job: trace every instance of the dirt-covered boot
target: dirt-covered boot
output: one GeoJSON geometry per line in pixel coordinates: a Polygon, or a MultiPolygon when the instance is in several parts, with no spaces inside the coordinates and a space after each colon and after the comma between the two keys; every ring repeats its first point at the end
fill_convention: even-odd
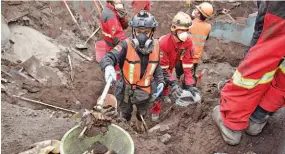
{"type": "Polygon", "coordinates": [[[243,131],[235,131],[228,128],[224,125],[222,120],[220,110],[220,106],[218,105],[213,109],[212,116],[212,117],[214,121],[220,130],[224,141],[230,145],[235,145],[239,144],[240,140],[241,140],[242,132],[243,131]]]}
{"type": "Polygon", "coordinates": [[[170,100],[169,96],[161,96],[162,101],[165,103],[169,103],[170,105],[171,101],[171,98],[170,100]]]}
{"type": "Polygon", "coordinates": [[[264,127],[267,123],[267,121],[262,123],[259,123],[254,121],[250,119],[249,121],[249,125],[246,130],[245,130],[247,134],[254,136],[255,136],[261,133],[264,127]]]}
{"type": "Polygon", "coordinates": [[[247,134],[255,136],[262,132],[263,129],[267,122],[269,117],[273,115],[273,112],[271,112],[267,111],[260,106],[258,105],[252,114],[249,119],[249,125],[247,129],[245,130],[247,134]]]}

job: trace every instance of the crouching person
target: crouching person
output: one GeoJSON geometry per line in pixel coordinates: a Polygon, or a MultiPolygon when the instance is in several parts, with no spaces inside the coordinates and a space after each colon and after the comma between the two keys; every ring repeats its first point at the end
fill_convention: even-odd
{"type": "Polygon", "coordinates": [[[128,38],[119,43],[118,45],[104,56],[100,63],[102,70],[105,71],[105,78],[106,82],[110,77],[114,82],[116,79],[116,73],[114,67],[117,64],[119,64],[121,70],[122,76],[121,80],[117,81],[115,85],[115,93],[116,97],[120,103],[120,116],[128,121],[130,121],[132,115],[133,107],[133,103],[137,108],[137,114],[136,116],[138,120],[137,126],[141,129],[143,128],[142,121],[142,117],[146,115],[150,100],[152,95],[156,95],[156,96],[160,94],[164,87],[164,77],[159,62],[159,41],[153,38],[154,31],[158,24],[155,19],[154,16],[149,13],[143,10],[136,14],[128,25],[132,27],[132,38],[128,38]],[[155,80],[157,84],[156,94],[153,94],[151,87],[151,82],[155,80]]]}

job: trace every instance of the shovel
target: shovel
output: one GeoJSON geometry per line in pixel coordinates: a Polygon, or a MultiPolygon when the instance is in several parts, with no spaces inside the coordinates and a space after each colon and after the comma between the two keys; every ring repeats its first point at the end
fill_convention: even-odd
{"type": "Polygon", "coordinates": [[[84,44],[77,44],[74,46],[78,49],[87,49],[88,48],[87,45],[86,45],[89,40],[97,33],[100,28],[100,27],[96,29],[89,37],[85,42],[84,44]]]}
{"type": "Polygon", "coordinates": [[[107,83],[100,98],[97,102],[97,105],[93,107],[96,109],[100,111],[100,109],[101,111],[104,105],[105,101],[105,99],[106,97],[108,92],[111,85],[112,79],[112,77],[109,77],[107,81],[107,83]]]}

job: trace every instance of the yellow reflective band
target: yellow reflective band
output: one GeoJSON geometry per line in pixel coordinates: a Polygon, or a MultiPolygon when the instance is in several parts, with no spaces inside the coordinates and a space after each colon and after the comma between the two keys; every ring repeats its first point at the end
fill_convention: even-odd
{"type": "Polygon", "coordinates": [[[194,42],[194,45],[199,46],[204,46],[205,44],[205,42],[194,42]]]}
{"type": "Polygon", "coordinates": [[[283,61],[280,65],[279,67],[283,73],[284,75],[285,73],[285,60],[283,60],[283,61]]]}
{"type": "Polygon", "coordinates": [[[129,79],[130,84],[133,84],[134,80],[133,82],[134,78],[134,64],[129,64],[130,66],[129,79]]]}
{"type": "Polygon", "coordinates": [[[201,39],[206,40],[207,36],[197,35],[190,34],[190,37],[193,38],[197,38],[201,39]]]}
{"type": "Polygon", "coordinates": [[[113,37],[109,34],[102,31],[102,34],[108,37],[112,38],[113,37]]]}
{"type": "Polygon", "coordinates": [[[151,64],[150,76],[152,74],[153,74],[156,68],[156,64],[151,64]]]}
{"type": "Polygon", "coordinates": [[[256,85],[260,84],[264,84],[272,81],[274,77],[274,75],[277,69],[274,70],[270,72],[265,73],[260,79],[249,79],[243,78],[238,70],[236,70],[232,78],[235,85],[249,89],[251,89],[255,87],[256,85]]]}
{"type": "Polygon", "coordinates": [[[166,69],[170,67],[168,66],[161,66],[162,69],[166,69]]]}
{"type": "Polygon", "coordinates": [[[193,64],[182,64],[183,68],[192,68],[193,66],[193,64]]]}

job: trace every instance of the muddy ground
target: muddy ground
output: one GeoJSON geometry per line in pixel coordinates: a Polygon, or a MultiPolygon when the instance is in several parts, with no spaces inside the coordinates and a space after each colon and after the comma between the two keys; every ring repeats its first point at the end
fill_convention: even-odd
{"type": "MultiPolygon", "coordinates": [[[[71,17],[62,2],[47,2],[39,1],[33,2],[1,1],[2,13],[10,22],[9,26],[16,25],[27,26],[36,30],[49,37],[47,40],[60,47],[55,60],[43,65],[59,73],[62,83],[56,84],[42,83],[33,80],[31,76],[26,77],[10,76],[2,72],[1,89],[1,111],[2,115],[1,126],[2,153],[17,153],[26,150],[30,144],[48,139],[60,139],[68,129],[75,125],[75,121],[69,117],[73,114],[49,109],[44,106],[26,102],[12,97],[12,95],[20,95],[32,99],[76,111],[80,108],[92,108],[102,91],[104,84],[103,75],[97,62],[89,62],[79,57],[75,53],[71,55],[74,61],[74,81],[69,80],[70,71],[64,46],[73,46],[78,42],[83,42],[99,25],[97,15],[92,2],[87,2],[83,10],[78,2],[69,2],[83,32],[81,33],[73,22],[71,17]],[[79,101],[81,105],[75,103],[79,101]]],[[[219,152],[236,153],[256,153],[261,154],[278,153],[281,145],[279,139],[285,138],[285,111],[281,110],[271,117],[262,134],[256,137],[252,137],[244,134],[241,143],[237,146],[228,146],[222,139],[210,116],[212,108],[218,104],[219,93],[216,87],[219,81],[230,77],[239,63],[243,58],[243,52],[248,48],[240,44],[214,38],[210,38],[206,44],[205,52],[198,70],[199,72],[206,68],[208,70],[199,87],[202,92],[203,100],[201,104],[183,108],[175,107],[162,123],[164,127],[154,133],[136,134],[131,130],[130,132],[135,144],[137,154],[152,154],[209,153],[219,152]],[[161,137],[168,133],[171,137],[168,142],[161,142],[161,137]]],[[[179,11],[191,12],[192,10],[185,7],[183,2],[152,2],[152,12],[160,23],[156,33],[156,38],[169,32],[172,17],[179,11]]],[[[242,2],[237,8],[233,3],[223,2],[214,2],[216,17],[220,17],[219,12],[222,8],[232,9],[231,14],[233,18],[244,17],[256,11],[256,2],[242,2]]],[[[94,48],[94,42],[102,37],[100,31],[88,44],[88,49],[81,52],[92,58],[94,48]]],[[[9,69],[22,67],[24,61],[16,61],[2,59],[1,64],[9,69]]],[[[17,43],[17,38],[14,44],[10,41],[7,48],[2,48],[2,57],[13,52],[17,43]]],[[[169,104],[163,105],[163,111],[169,108],[169,104]]],[[[158,123],[149,123],[150,128],[158,123]]],[[[215,17],[208,22],[215,23],[215,17]]],[[[23,74],[29,75],[24,69],[23,74]]]]}

